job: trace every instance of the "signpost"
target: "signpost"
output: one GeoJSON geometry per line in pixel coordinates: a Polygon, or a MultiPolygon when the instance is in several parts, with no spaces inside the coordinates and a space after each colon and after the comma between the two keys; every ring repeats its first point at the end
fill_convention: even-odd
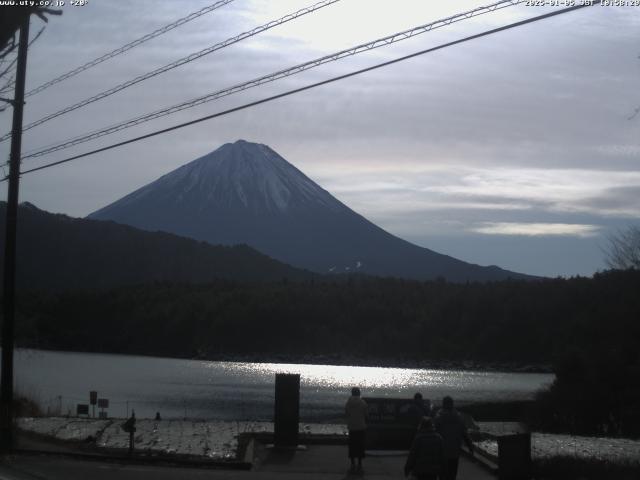
{"type": "Polygon", "coordinates": [[[121,427],[125,432],[129,433],[129,455],[133,455],[134,449],[134,434],[136,430],[135,426],[136,422],[135,412],[136,411],[132,410],[132,414],[130,418],[125,421],[121,426],[121,427]]]}
{"type": "Polygon", "coordinates": [[[92,408],[93,418],[95,418],[95,408],[97,401],[97,391],[90,391],[90,405],[92,405],[92,408]]]}
{"type": "Polygon", "coordinates": [[[100,409],[99,416],[99,418],[107,418],[107,412],[104,411],[109,407],[109,400],[107,399],[97,399],[97,404],[100,409]]]}

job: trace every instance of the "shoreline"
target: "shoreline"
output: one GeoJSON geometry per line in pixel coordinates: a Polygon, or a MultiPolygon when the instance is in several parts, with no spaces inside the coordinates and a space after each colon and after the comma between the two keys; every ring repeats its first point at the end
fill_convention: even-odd
{"type": "Polygon", "coordinates": [[[395,358],[380,358],[376,359],[347,356],[336,353],[303,355],[285,354],[239,354],[225,353],[215,354],[203,353],[193,356],[166,356],[148,353],[121,352],[103,351],[68,350],[26,345],[18,345],[15,349],[41,351],[61,353],[75,353],[105,355],[133,356],[182,360],[242,363],[257,363],[316,365],[410,369],[423,370],[464,371],[475,371],[505,373],[514,373],[553,374],[552,365],[525,362],[521,363],[505,362],[490,362],[467,360],[446,360],[395,358]]]}
{"type": "MultiPolygon", "coordinates": [[[[273,434],[273,422],[241,421],[172,420],[156,421],[142,418],[136,425],[136,450],[138,454],[169,456],[189,456],[220,461],[238,461],[242,443],[241,437],[245,434],[273,434]]],[[[54,417],[23,417],[18,420],[18,427],[27,443],[30,438],[50,445],[55,449],[77,449],[93,452],[125,451],[128,447],[128,435],[121,428],[122,418],[99,419],[54,417]]],[[[538,462],[552,462],[566,458],[576,462],[604,461],[613,464],[640,466],[640,440],[611,437],[602,437],[532,432],[532,458],[538,462]]],[[[322,424],[301,422],[298,429],[302,440],[318,436],[323,438],[346,442],[347,429],[345,424],[322,424]]],[[[512,422],[478,422],[480,432],[496,431],[506,435],[512,422]]],[[[497,455],[498,449],[495,439],[484,438],[475,441],[476,446],[490,455],[497,455]]]]}

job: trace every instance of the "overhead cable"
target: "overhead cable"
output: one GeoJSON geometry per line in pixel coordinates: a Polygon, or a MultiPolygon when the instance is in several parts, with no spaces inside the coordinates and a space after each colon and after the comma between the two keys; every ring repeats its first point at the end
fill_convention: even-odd
{"type": "MultiPolygon", "coordinates": [[[[0,89],[0,94],[4,94],[7,90],[14,90],[15,80],[13,73],[9,78],[7,82],[0,89]]],[[[4,70],[0,72],[0,78],[2,78],[10,72],[17,65],[18,56],[16,55],[15,57],[4,70]]],[[[45,29],[43,26],[39,31],[28,44],[30,48],[36,40],[41,36],[45,29]]]]}
{"type": "MultiPolygon", "coordinates": [[[[496,28],[423,50],[401,57],[352,72],[294,89],[275,95],[202,117],[120,142],[50,163],[21,172],[23,174],[35,172],[119,147],[176,130],[212,119],[233,113],[321,86],[352,77],[442,49],[490,35],[510,29],[595,5],[597,4],[588,0],[586,3],[581,4],[544,14],[496,28]]],[[[7,180],[6,176],[2,181],[7,180]]]]}
{"type": "Polygon", "coordinates": [[[57,144],[39,149],[23,156],[23,159],[38,157],[74,146],[83,143],[162,117],[268,83],[347,57],[411,38],[417,35],[464,20],[524,2],[521,0],[503,0],[426,24],[386,36],[382,38],[346,49],[282,70],[272,73],[193,99],[140,116],[79,136],[74,137],[57,144]]]}
{"type": "Polygon", "coordinates": [[[27,92],[25,98],[41,92],[54,85],[70,78],[82,72],[128,51],[150,40],[166,33],[176,28],[234,1],[235,0],[221,0],[214,3],[162,27],[116,49],[90,61],[51,80],[27,92]]]}
{"type": "MultiPolygon", "coordinates": [[[[337,2],[341,0],[322,0],[322,1],[289,14],[276,20],[271,21],[265,24],[194,53],[180,59],[157,69],[138,76],[132,79],[49,115],[46,116],[23,127],[23,131],[26,131],[49,121],[60,116],[105,98],[127,88],[178,67],[191,62],[204,56],[270,29],[310,13],[337,2]]],[[[0,143],[10,137],[11,133],[9,132],[0,137],[0,143]]]]}

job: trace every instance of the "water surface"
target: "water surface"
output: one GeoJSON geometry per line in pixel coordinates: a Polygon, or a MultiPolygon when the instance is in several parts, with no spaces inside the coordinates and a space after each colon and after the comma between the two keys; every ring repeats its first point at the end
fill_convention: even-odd
{"type": "Polygon", "coordinates": [[[75,414],[76,403],[89,403],[89,391],[97,390],[99,398],[109,399],[108,415],[124,417],[134,408],[138,417],[149,418],[159,411],[163,418],[195,418],[225,420],[273,420],[274,373],[301,373],[301,416],[304,421],[324,421],[339,418],[351,386],[359,386],[365,396],[412,397],[417,390],[438,404],[444,395],[452,395],[458,402],[519,400],[532,398],[536,391],[552,382],[553,374],[485,372],[479,371],[392,368],[294,364],[219,362],[122,355],[55,352],[17,348],[15,362],[16,389],[36,399],[47,411],[75,414]]]}

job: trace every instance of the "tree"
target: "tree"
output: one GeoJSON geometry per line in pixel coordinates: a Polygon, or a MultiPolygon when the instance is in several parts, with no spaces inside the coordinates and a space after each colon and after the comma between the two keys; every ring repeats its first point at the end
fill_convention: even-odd
{"type": "MultiPolygon", "coordinates": [[[[17,61],[17,41],[18,31],[25,18],[34,13],[45,22],[48,22],[46,15],[61,15],[62,11],[39,6],[6,6],[0,9],[0,112],[5,111],[12,102],[12,100],[5,98],[13,92],[15,84],[15,68],[17,61]]],[[[33,44],[42,33],[44,29],[44,26],[29,43],[29,45],[33,44]]]]}
{"type": "Polygon", "coordinates": [[[630,269],[640,269],[640,226],[632,225],[611,235],[608,240],[609,242],[605,249],[606,261],[607,266],[613,269],[625,270],[630,269]]]}

